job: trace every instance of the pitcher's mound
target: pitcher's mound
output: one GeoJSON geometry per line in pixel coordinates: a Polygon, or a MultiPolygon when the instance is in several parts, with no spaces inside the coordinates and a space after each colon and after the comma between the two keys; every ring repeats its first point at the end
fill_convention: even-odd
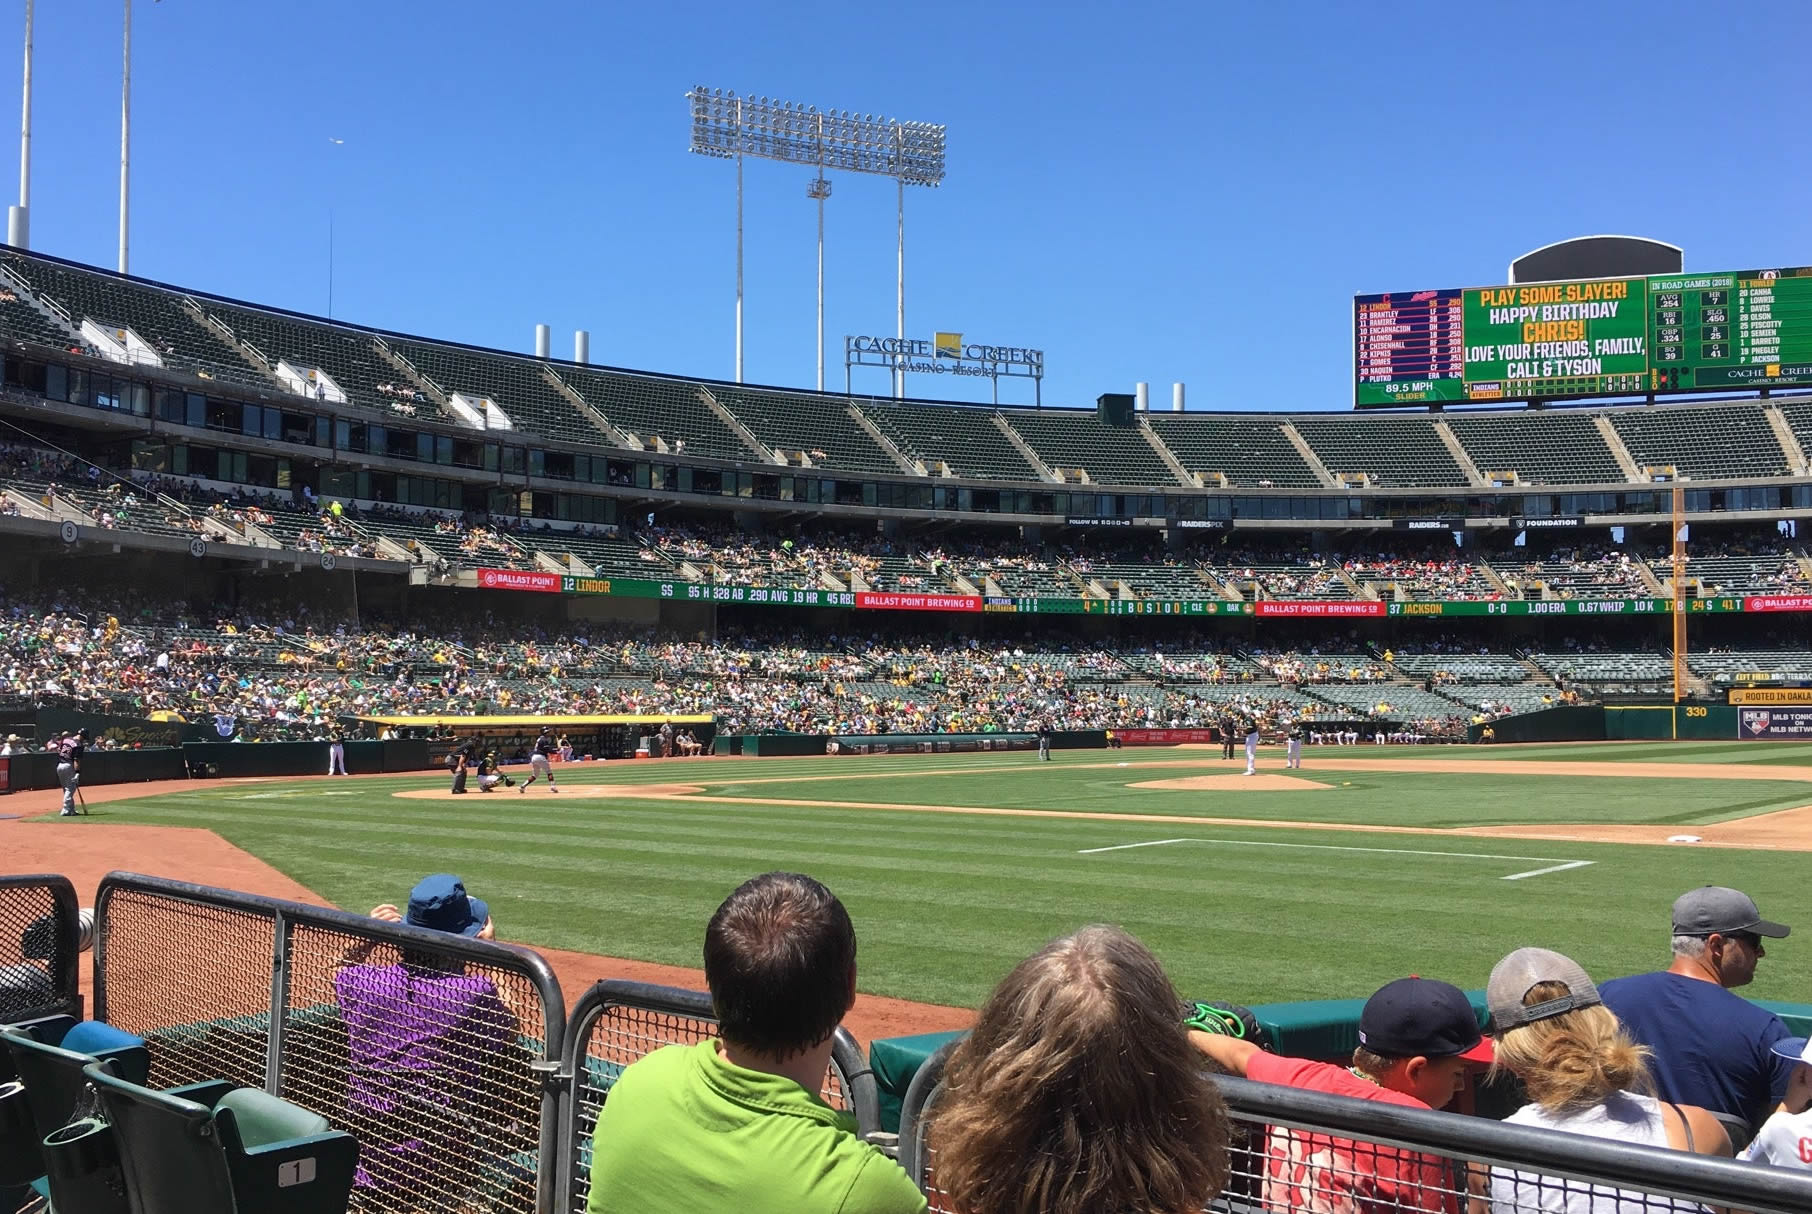
{"type": "MultiPolygon", "coordinates": [[[[687,784],[588,785],[567,785],[555,794],[540,782],[521,796],[511,787],[500,787],[487,794],[480,794],[474,783],[469,785],[468,795],[525,801],[531,798],[574,797],[662,798],[697,794],[703,791],[703,786],[687,784]]],[[[392,796],[409,799],[449,799],[453,794],[446,788],[398,790],[392,796]]]]}
{"type": "Polygon", "coordinates": [[[1220,774],[1193,776],[1135,783],[1128,787],[1167,790],[1241,792],[1264,791],[1310,791],[1327,789],[1328,785],[1292,776],[1262,772],[1251,776],[1240,774],[1220,774]]]}

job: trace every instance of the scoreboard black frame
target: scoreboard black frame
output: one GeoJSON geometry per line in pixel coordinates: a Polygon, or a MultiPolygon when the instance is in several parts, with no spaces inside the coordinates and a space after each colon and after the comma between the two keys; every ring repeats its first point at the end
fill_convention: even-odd
{"type": "Polygon", "coordinates": [[[1355,296],[1353,313],[1354,403],[1357,408],[1774,389],[1812,385],[1812,268],[1794,268],[1637,276],[1355,296]]]}

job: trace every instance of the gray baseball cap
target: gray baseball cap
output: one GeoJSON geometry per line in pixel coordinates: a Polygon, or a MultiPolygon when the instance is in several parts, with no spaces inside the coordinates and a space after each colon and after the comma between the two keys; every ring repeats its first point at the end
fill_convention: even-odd
{"type": "Polygon", "coordinates": [[[1790,927],[1762,919],[1754,901],[1742,892],[1728,887],[1706,886],[1686,892],[1676,900],[1672,909],[1672,934],[1678,936],[1703,936],[1744,932],[1771,938],[1783,938],[1789,935],[1790,927]]]}
{"type": "Polygon", "coordinates": [[[1529,947],[1510,953],[1493,968],[1487,985],[1486,998],[1491,1032],[1499,1035],[1505,1030],[1601,1003],[1597,987],[1581,967],[1571,959],[1551,950],[1529,947]],[[1569,993],[1534,1005],[1525,1006],[1524,998],[1533,987],[1545,983],[1562,983],[1569,993]]]}

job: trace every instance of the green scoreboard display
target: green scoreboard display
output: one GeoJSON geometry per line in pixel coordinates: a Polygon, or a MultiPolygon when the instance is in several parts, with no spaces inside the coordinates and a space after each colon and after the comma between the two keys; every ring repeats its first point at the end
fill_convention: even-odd
{"type": "Polygon", "coordinates": [[[1541,399],[1812,385],[1812,267],[1588,280],[1357,296],[1354,309],[1355,403],[1360,408],[1448,402],[1541,399]]]}

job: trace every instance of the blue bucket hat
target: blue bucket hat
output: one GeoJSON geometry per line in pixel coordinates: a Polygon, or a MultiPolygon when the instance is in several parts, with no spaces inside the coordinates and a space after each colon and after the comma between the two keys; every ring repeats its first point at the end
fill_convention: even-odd
{"type": "Polygon", "coordinates": [[[466,936],[476,936],[490,918],[486,902],[469,896],[460,878],[450,874],[435,874],[422,879],[411,892],[405,920],[410,925],[466,936]]]}

